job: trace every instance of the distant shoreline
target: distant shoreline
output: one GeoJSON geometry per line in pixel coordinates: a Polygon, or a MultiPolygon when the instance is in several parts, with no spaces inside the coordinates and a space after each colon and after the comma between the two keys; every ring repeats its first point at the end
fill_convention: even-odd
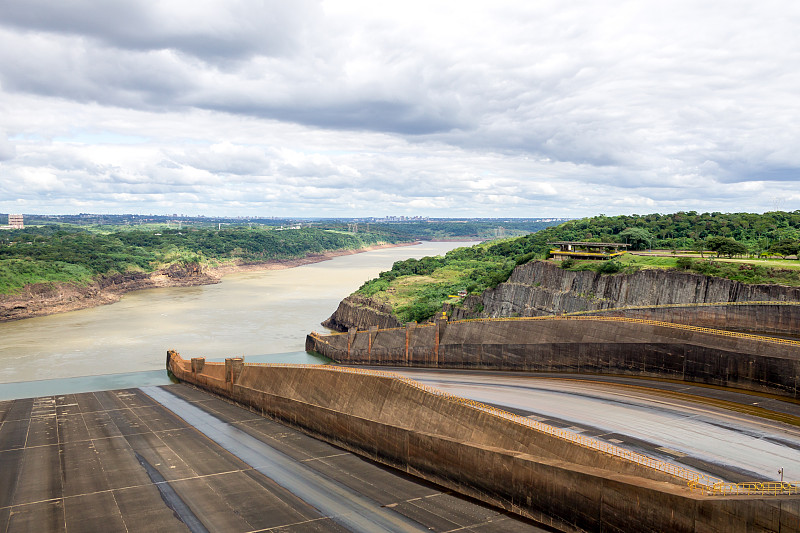
{"type": "Polygon", "coordinates": [[[225,275],[236,273],[287,269],[322,262],[338,257],[388,248],[418,245],[421,241],[376,245],[356,249],[336,250],[289,260],[272,260],[255,263],[227,264],[209,268],[189,267],[181,268],[176,265],[151,273],[129,273],[97,278],[85,286],[69,283],[40,283],[26,286],[20,294],[0,295],[0,322],[8,322],[90,308],[118,302],[124,294],[138,290],[158,288],[207,285],[220,283],[225,275]]]}

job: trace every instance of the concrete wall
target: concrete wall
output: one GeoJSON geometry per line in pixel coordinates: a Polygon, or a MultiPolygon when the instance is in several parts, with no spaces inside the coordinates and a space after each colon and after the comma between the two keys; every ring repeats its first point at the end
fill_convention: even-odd
{"type": "Polygon", "coordinates": [[[192,365],[173,352],[168,357],[168,366],[177,377],[312,433],[321,438],[369,458],[565,531],[699,531],[722,532],[800,531],[800,498],[788,496],[774,497],[731,497],[709,496],[691,492],[681,480],[624,459],[583,447],[441,396],[435,395],[404,381],[357,370],[346,372],[323,367],[278,367],[241,365],[233,361],[227,364],[228,381],[225,374],[226,365],[209,363],[192,365]]]}
{"type": "Polygon", "coordinates": [[[796,398],[800,387],[800,343],[781,343],[768,339],[749,336],[728,336],[692,329],[622,320],[579,317],[567,319],[501,320],[439,323],[435,326],[409,326],[397,329],[352,332],[348,334],[307,338],[306,349],[318,352],[338,362],[352,364],[535,371],[616,374],[665,378],[773,393],[796,398]]]}
{"type": "Polygon", "coordinates": [[[741,304],[708,305],[677,307],[678,306],[629,309],[610,309],[585,313],[589,315],[636,318],[697,326],[739,332],[784,336],[790,338],[800,338],[800,303],[784,304],[755,303],[751,305],[741,304]]]}

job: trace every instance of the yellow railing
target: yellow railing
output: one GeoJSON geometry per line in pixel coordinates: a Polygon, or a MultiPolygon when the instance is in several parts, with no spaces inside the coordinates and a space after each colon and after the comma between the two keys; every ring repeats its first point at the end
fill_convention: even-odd
{"type": "Polygon", "coordinates": [[[550,255],[566,255],[570,256],[574,255],[587,256],[594,256],[607,258],[610,257],[615,257],[629,253],[625,251],[621,252],[610,252],[606,253],[600,252],[594,252],[572,251],[554,250],[550,250],[550,255]]]}
{"type": "MultiPolygon", "coordinates": [[[[710,334],[735,338],[741,338],[792,346],[800,346],[800,341],[780,338],[743,333],[662,321],[624,317],[617,317],[595,316],[587,313],[621,310],[638,309],[652,309],[660,306],[649,306],[638,308],[614,308],[597,311],[580,312],[556,316],[480,318],[450,321],[449,324],[455,324],[475,322],[533,321],[583,320],[590,321],[602,321],[636,323],[710,334]]],[[[757,303],[761,305],[800,305],[783,302],[741,302],[728,305],[752,305],[757,303]]],[[[376,332],[399,331],[405,330],[405,327],[377,329],[376,332]]],[[[433,327],[434,323],[417,324],[416,328],[433,327]]],[[[686,307],[685,304],[671,304],[659,307],[686,307]]],[[[312,331],[311,336],[322,341],[322,335],[312,331]]],[[[325,334],[325,336],[335,336],[348,334],[336,332],[325,334]]],[[[697,304],[706,306],[726,305],[724,304],[697,304]]],[[[369,330],[360,330],[361,334],[369,330]]]]}
{"type": "Polygon", "coordinates": [[[612,317],[594,316],[588,315],[584,316],[562,315],[564,316],[518,317],[492,318],[482,318],[459,320],[450,323],[483,322],[512,321],[561,320],[577,320],[600,321],[623,322],[644,324],[688,331],[705,333],[722,336],[748,339],[793,346],[800,346],[800,341],[791,340],[715,329],[668,322],[624,317],[612,317]]]}
{"type": "MultiPolygon", "coordinates": [[[[751,482],[733,483],[721,482],[714,485],[709,492],[718,495],[777,495],[800,494],[800,483],[796,482],[751,482]]],[[[700,490],[708,490],[705,487],[700,490]]]]}
{"type": "MultiPolygon", "coordinates": [[[[562,428],[558,428],[473,400],[448,393],[393,372],[359,368],[327,365],[265,363],[247,363],[247,366],[282,368],[298,368],[366,375],[391,379],[431,394],[487,413],[545,434],[553,436],[575,444],[630,461],[648,468],[675,476],[686,481],[690,489],[713,495],[767,495],[800,494],[800,482],[759,482],[729,483],[709,475],[671,463],[653,458],[562,428]]],[[[183,369],[187,361],[177,355],[183,369]]],[[[208,365],[222,365],[225,363],[204,363],[208,365]]]]}
{"type": "Polygon", "coordinates": [[[630,306],[613,307],[600,309],[571,312],[560,316],[574,316],[619,311],[637,310],[658,309],[690,308],[697,307],[715,307],[765,305],[778,306],[800,306],[800,302],[780,301],[743,301],[741,302],[713,302],[691,303],[680,303],[652,305],[630,306]]]}

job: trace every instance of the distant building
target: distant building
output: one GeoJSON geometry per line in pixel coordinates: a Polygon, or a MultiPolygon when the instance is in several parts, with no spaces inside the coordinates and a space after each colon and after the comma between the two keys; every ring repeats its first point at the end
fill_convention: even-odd
{"type": "Polygon", "coordinates": [[[23,219],[23,215],[16,215],[8,214],[8,225],[4,225],[0,226],[0,230],[20,229],[24,229],[23,219]]]}
{"type": "Polygon", "coordinates": [[[568,258],[577,259],[593,259],[608,260],[625,254],[629,244],[613,243],[587,242],[567,241],[560,241],[558,242],[550,242],[547,244],[560,247],[550,251],[550,256],[555,260],[563,260],[568,258]]]}

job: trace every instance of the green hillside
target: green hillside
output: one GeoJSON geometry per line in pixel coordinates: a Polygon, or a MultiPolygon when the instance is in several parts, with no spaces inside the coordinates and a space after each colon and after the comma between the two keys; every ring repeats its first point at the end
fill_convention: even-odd
{"type": "Polygon", "coordinates": [[[208,266],[235,261],[252,263],[300,258],[307,255],[346,249],[357,249],[380,243],[394,243],[403,240],[392,236],[361,232],[356,234],[311,228],[281,230],[268,228],[127,230],[105,233],[98,233],[90,229],[64,225],[50,225],[0,232],[0,294],[14,292],[31,283],[50,282],[86,283],[96,276],[131,271],[151,272],[171,264],[197,263],[208,266]]]}
{"type": "Polygon", "coordinates": [[[485,243],[472,247],[453,250],[444,256],[396,262],[391,270],[364,284],[356,293],[387,303],[401,322],[428,319],[441,309],[443,303],[462,290],[476,295],[506,280],[515,266],[536,258],[545,259],[549,250],[548,242],[563,241],[628,242],[633,249],[659,248],[669,250],[698,250],[697,258],[662,258],[625,256],[623,260],[602,262],[567,262],[565,267],[578,270],[590,269],[607,274],[622,272],[630,273],[643,268],[677,268],[749,283],[776,283],[800,286],[800,271],[790,266],[795,262],[749,260],[737,263],[709,260],[710,256],[767,256],[796,257],[800,243],[800,211],[758,214],[740,213],[731,214],[683,212],[668,214],[600,216],[571,221],[517,238],[485,243]]]}

